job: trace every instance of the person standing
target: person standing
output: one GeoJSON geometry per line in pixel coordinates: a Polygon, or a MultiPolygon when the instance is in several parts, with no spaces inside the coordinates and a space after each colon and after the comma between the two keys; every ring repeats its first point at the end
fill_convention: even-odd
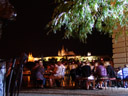
{"type": "Polygon", "coordinates": [[[39,61],[39,67],[37,69],[36,76],[36,80],[39,81],[39,86],[40,88],[44,88],[45,83],[46,79],[44,77],[45,70],[43,65],[42,61],[39,61]]]}
{"type": "Polygon", "coordinates": [[[128,79],[128,65],[127,63],[123,69],[122,68],[123,80],[123,84],[125,88],[128,87],[127,83],[128,79]]]}

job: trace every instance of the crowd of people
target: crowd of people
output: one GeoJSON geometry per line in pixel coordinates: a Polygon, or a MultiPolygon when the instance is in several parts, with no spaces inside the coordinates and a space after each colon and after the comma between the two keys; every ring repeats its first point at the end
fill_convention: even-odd
{"type": "Polygon", "coordinates": [[[37,82],[39,86],[37,87],[44,88],[46,85],[46,81],[48,81],[49,88],[50,87],[54,87],[55,85],[59,87],[62,86],[63,86],[63,82],[65,82],[65,86],[73,86],[76,88],[81,87],[83,87],[87,89],[95,89],[97,88],[102,89],[104,86],[105,88],[108,86],[117,86],[128,87],[127,85],[128,75],[128,65],[126,64],[124,68],[121,69],[119,66],[118,70],[116,70],[114,69],[109,61],[103,61],[91,62],[85,61],[87,62],[70,63],[62,62],[60,61],[55,64],[50,64],[44,67],[42,61],[37,61],[34,63],[36,63],[34,67],[31,70],[31,75],[32,81],[37,82]],[[74,84],[76,85],[71,85],[71,83],[74,84]]]}
{"type": "Polygon", "coordinates": [[[17,92],[15,91],[18,90],[19,91],[21,84],[25,83],[24,78],[24,74],[25,70],[29,70],[30,72],[30,79],[31,85],[35,87],[42,88],[48,87],[53,88],[56,86],[59,87],[63,87],[65,86],[73,88],[83,88],[88,90],[89,89],[97,89],[95,88],[101,89],[114,86],[128,88],[128,64],[125,64],[123,68],[119,67],[118,68],[114,68],[112,62],[110,61],[105,61],[101,60],[90,62],[88,60],[84,61],[80,61],[74,62],[75,61],[70,62],[66,61],[61,61],[49,63],[47,64],[42,60],[37,61],[33,62],[27,62],[27,56],[28,55],[24,54],[19,58],[12,59],[8,62],[6,62],[6,86],[7,93],[13,94],[17,92]]]}
{"type": "Polygon", "coordinates": [[[60,62],[58,62],[58,63],[53,65],[49,65],[45,68],[43,65],[42,61],[37,61],[35,66],[33,67],[31,71],[33,73],[31,75],[33,80],[36,80],[39,84],[38,88],[39,87],[42,88],[44,88],[44,87],[46,83],[46,79],[49,80],[49,86],[52,87],[53,87],[53,85],[55,82],[57,86],[61,86],[61,81],[60,83],[61,79],[63,79],[65,75],[65,69],[66,69],[64,65],[60,62]]]}

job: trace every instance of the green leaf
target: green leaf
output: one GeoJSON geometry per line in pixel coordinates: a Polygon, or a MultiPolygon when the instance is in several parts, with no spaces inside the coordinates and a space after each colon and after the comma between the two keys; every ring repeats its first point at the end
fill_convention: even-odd
{"type": "Polygon", "coordinates": [[[64,29],[61,27],[64,27],[65,31],[65,37],[68,38],[72,37],[76,38],[76,37],[80,39],[81,41],[85,41],[88,35],[92,33],[92,29],[95,28],[101,32],[101,33],[105,34],[109,33],[108,34],[112,35],[112,31],[113,29],[117,29],[117,24],[120,24],[121,26],[122,27],[127,26],[128,22],[128,0],[90,0],[55,0],[58,6],[55,8],[52,21],[51,22],[53,23],[49,23],[49,27],[56,33],[58,29],[59,30],[64,29]]]}

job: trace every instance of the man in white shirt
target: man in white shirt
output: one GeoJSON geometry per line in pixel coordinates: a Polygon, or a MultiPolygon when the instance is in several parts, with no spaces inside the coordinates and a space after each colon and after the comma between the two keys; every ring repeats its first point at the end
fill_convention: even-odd
{"type": "Polygon", "coordinates": [[[64,65],[59,61],[60,62],[58,62],[56,67],[57,67],[56,73],[54,74],[54,78],[57,86],[60,86],[62,81],[64,78],[65,73],[65,69],[66,69],[64,65]]]}
{"type": "Polygon", "coordinates": [[[63,78],[65,74],[65,67],[59,60],[57,67],[56,65],[57,68],[56,73],[55,72],[54,76],[59,78],[63,78]]]}
{"type": "Polygon", "coordinates": [[[117,78],[117,86],[119,87],[123,86],[123,82],[122,79],[123,81],[123,77],[122,68],[121,67],[118,67],[117,78]]]}
{"type": "Polygon", "coordinates": [[[122,70],[119,70],[117,73],[117,78],[122,80],[123,78],[122,70]]]}

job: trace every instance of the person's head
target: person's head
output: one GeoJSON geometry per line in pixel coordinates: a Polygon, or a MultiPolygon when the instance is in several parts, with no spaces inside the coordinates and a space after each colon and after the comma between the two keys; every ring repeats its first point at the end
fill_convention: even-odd
{"type": "Polygon", "coordinates": [[[39,61],[39,66],[43,66],[43,62],[41,61],[39,61]]]}
{"type": "Polygon", "coordinates": [[[71,69],[75,69],[76,68],[75,65],[72,65],[71,69]]]}
{"type": "Polygon", "coordinates": [[[86,62],[86,65],[90,66],[91,65],[90,62],[86,62]]]}
{"type": "Polygon", "coordinates": [[[55,65],[51,64],[50,67],[52,69],[56,68],[55,67],[55,65]]]}
{"type": "Polygon", "coordinates": [[[110,62],[106,61],[105,64],[105,66],[107,66],[111,65],[110,62]]]}
{"type": "Polygon", "coordinates": [[[84,62],[80,61],[77,63],[79,68],[80,67],[81,67],[83,63],[84,62]]]}
{"type": "Polygon", "coordinates": [[[118,67],[118,71],[119,70],[123,69],[120,67],[122,66],[118,67]]]}
{"type": "Polygon", "coordinates": [[[58,61],[57,65],[60,66],[61,65],[61,61],[58,61]]]}
{"type": "Polygon", "coordinates": [[[124,67],[128,67],[128,64],[125,64],[124,67]]]}
{"type": "Polygon", "coordinates": [[[94,66],[96,67],[100,64],[98,62],[95,62],[94,66]]]}
{"type": "Polygon", "coordinates": [[[103,62],[99,62],[99,66],[100,65],[104,66],[104,63],[103,62]]]}
{"type": "Polygon", "coordinates": [[[84,62],[82,61],[80,61],[79,60],[78,65],[80,65],[84,62]]]}

